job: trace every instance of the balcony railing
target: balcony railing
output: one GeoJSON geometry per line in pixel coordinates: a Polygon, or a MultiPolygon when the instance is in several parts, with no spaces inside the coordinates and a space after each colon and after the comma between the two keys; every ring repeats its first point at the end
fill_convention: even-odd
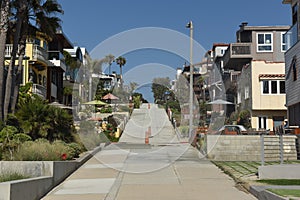
{"type": "Polygon", "coordinates": [[[244,55],[251,55],[251,44],[249,43],[232,43],[234,44],[230,44],[231,55],[233,56],[244,55]]]}
{"type": "Polygon", "coordinates": [[[66,71],[65,57],[64,56],[60,51],[48,51],[48,57],[49,61],[55,65],[56,67],[60,67],[64,70],[62,71],[66,71]]]}
{"type": "MultiPolygon", "coordinates": [[[[5,56],[6,58],[10,58],[11,56],[12,51],[13,47],[13,44],[6,44],[5,47],[5,56]]],[[[17,55],[18,57],[18,54],[17,55]]]]}
{"type": "Polygon", "coordinates": [[[59,51],[48,51],[48,59],[51,60],[65,60],[65,58],[63,54],[59,51]]]}
{"type": "Polygon", "coordinates": [[[34,45],[33,48],[33,59],[48,60],[48,54],[46,50],[42,47],[37,45],[34,45]]]}
{"type": "Polygon", "coordinates": [[[251,43],[231,43],[227,50],[226,51],[223,57],[224,57],[224,66],[227,68],[233,68],[227,65],[235,65],[234,59],[247,59],[252,58],[252,48],[251,43]]]}
{"type": "Polygon", "coordinates": [[[46,88],[44,86],[37,84],[33,84],[32,91],[33,94],[36,94],[45,99],[46,99],[46,88]]]}
{"type": "Polygon", "coordinates": [[[298,38],[298,23],[297,23],[293,25],[284,35],[287,47],[287,50],[291,48],[296,42],[297,44],[298,38]]]}

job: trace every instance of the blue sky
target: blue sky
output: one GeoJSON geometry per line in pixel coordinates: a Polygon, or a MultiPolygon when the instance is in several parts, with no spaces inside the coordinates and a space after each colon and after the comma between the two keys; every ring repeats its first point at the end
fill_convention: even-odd
{"type": "Polygon", "coordinates": [[[280,0],[253,0],[249,1],[243,0],[210,1],[192,0],[153,0],[149,1],[143,0],[132,0],[128,1],[120,0],[111,0],[107,1],[95,0],[58,0],[65,12],[61,17],[63,21],[63,28],[65,32],[73,42],[85,47],[91,51],[98,43],[111,36],[120,32],[134,28],[151,26],[169,28],[183,33],[188,35],[188,30],[184,27],[188,21],[192,20],[195,27],[194,38],[207,49],[211,47],[213,42],[233,42],[235,39],[235,32],[241,22],[246,21],[251,25],[287,25],[291,24],[290,13],[290,6],[282,4],[280,0]]]}
{"type": "MultiPolygon", "coordinates": [[[[290,25],[291,21],[290,6],[282,4],[282,0],[225,0],[213,1],[191,0],[153,0],[149,1],[143,0],[108,0],[104,1],[98,0],[58,0],[64,11],[64,15],[61,16],[63,29],[65,33],[74,44],[85,47],[91,51],[100,43],[111,36],[130,29],[145,27],[161,27],[175,30],[189,37],[189,30],[184,26],[192,19],[194,26],[194,39],[199,43],[207,50],[211,48],[213,43],[222,42],[226,43],[235,42],[235,32],[238,30],[240,23],[246,21],[252,26],[261,25],[290,25]]],[[[147,51],[132,52],[125,55],[127,59],[127,63],[124,69],[124,73],[136,66],[148,63],[157,63],[170,66],[174,68],[180,67],[184,64],[185,60],[176,56],[157,51],[145,50],[147,51]]],[[[119,68],[114,64],[112,69],[118,72],[119,68]]],[[[170,76],[171,80],[175,74],[170,76]]]]}

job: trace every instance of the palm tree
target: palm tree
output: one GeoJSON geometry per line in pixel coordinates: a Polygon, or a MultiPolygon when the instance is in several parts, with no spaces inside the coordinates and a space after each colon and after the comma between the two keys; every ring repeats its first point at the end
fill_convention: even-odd
{"type": "Polygon", "coordinates": [[[87,63],[85,67],[87,68],[89,75],[88,74],[89,80],[89,101],[93,100],[92,99],[92,91],[93,85],[92,74],[98,74],[102,73],[102,65],[106,63],[107,64],[108,62],[109,66],[109,68],[114,60],[114,56],[111,54],[108,55],[107,54],[104,58],[100,59],[94,59],[94,61],[91,57],[87,57],[87,63]]]}
{"type": "Polygon", "coordinates": [[[14,79],[15,69],[15,61],[17,56],[18,44],[20,39],[22,24],[24,21],[24,17],[23,13],[26,11],[28,4],[29,3],[25,0],[14,1],[14,6],[17,11],[16,12],[16,19],[15,30],[13,40],[13,47],[12,49],[10,62],[6,79],[5,93],[4,100],[4,104],[3,108],[4,118],[6,120],[9,111],[9,107],[11,103],[11,97],[14,79]]]}
{"type": "Polygon", "coordinates": [[[17,11],[16,18],[16,25],[14,37],[14,41],[11,60],[8,74],[6,84],[5,96],[4,107],[4,118],[6,118],[10,105],[12,112],[14,112],[17,100],[18,95],[19,87],[21,80],[22,65],[25,52],[26,41],[31,29],[31,33],[42,32],[49,36],[54,35],[56,31],[60,26],[60,19],[53,15],[60,13],[64,13],[61,7],[56,0],[16,0],[14,5],[17,11]],[[17,70],[15,70],[14,61],[16,59],[16,55],[18,47],[19,43],[19,65],[17,70]],[[13,72],[16,72],[16,76],[14,76],[13,72]]]}
{"type": "Polygon", "coordinates": [[[114,55],[110,54],[106,56],[105,55],[105,60],[106,58],[108,65],[109,63],[109,74],[111,74],[111,66],[114,61],[115,57],[114,55]]]}
{"type": "Polygon", "coordinates": [[[124,57],[120,56],[116,59],[116,63],[120,66],[120,73],[121,87],[121,89],[123,85],[122,74],[122,65],[123,67],[126,63],[126,59],[124,57]]]}
{"type": "Polygon", "coordinates": [[[28,99],[25,101],[21,103],[20,108],[16,113],[16,115],[19,121],[20,125],[20,126],[23,130],[25,134],[29,135],[33,140],[40,138],[46,138],[48,133],[48,130],[52,128],[50,124],[51,120],[51,116],[49,116],[49,112],[50,106],[46,104],[44,100],[43,100],[39,97],[36,96],[28,99]]]}
{"type": "Polygon", "coordinates": [[[4,65],[5,57],[5,47],[7,35],[9,19],[10,11],[10,0],[3,0],[1,1],[0,20],[0,121],[4,120],[3,119],[3,101],[4,81],[4,69],[5,63],[4,65]]]}

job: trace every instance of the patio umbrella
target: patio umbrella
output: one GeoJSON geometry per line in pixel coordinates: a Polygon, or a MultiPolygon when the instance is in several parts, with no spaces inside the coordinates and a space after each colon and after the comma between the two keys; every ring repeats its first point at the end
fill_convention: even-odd
{"type": "Polygon", "coordinates": [[[218,100],[215,100],[211,102],[207,103],[210,104],[216,104],[227,105],[234,104],[231,102],[220,99],[216,99],[218,100]]]}
{"type": "Polygon", "coordinates": [[[119,98],[110,93],[109,93],[101,98],[104,100],[118,100],[119,98]]]}
{"type": "Polygon", "coordinates": [[[94,100],[92,101],[83,103],[83,105],[105,105],[108,104],[104,102],[99,100],[94,100]]]}
{"type": "Polygon", "coordinates": [[[56,102],[49,103],[49,105],[57,107],[64,109],[68,109],[72,110],[73,108],[69,106],[67,106],[63,104],[61,104],[55,101],[56,102]]]}

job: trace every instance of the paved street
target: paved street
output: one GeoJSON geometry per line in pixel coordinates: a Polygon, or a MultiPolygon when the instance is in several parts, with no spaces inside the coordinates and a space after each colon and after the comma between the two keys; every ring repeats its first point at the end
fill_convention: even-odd
{"type": "Polygon", "coordinates": [[[108,146],[97,154],[74,173],[60,185],[48,194],[44,199],[47,200],[76,199],[85,200],[101,199],[106,200],[142,200],[164,199],[181,200],[218,199],[227,200],[240,199],[245,200],[256,199],[251,195],[243,192],[234,187],[234,181],[202,156],[198,151],[191,147],[186,143],[180,143],[171,124],[168,120],[165,111],[153,105],[148,110],[148,105],[144,104],[141,109],[134,111],[118,144],[113,144],[108,146]],[[149,144],[145,144],[145,133],[151,129],[149,144]]]}

